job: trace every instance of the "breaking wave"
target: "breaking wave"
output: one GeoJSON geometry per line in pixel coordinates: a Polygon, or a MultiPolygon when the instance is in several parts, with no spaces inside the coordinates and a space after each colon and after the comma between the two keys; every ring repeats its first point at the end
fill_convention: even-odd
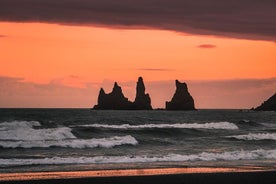
{"type": "Polygon", "coordinates": [[[229,136],[230,138],[234,138],[240,140],[276,140],[276,133],[250,133],[246,135],[239,135],[233,136],[229,136]]]}
{"type": "Polygon", "coordinates": [[[74,139],[56,140],[52,140],[32,141],[31,140],[25,141],[0,141],[0,147],[7,148],[45,148],[54,147],[75,148],[95,148],[99,147],[106,148],[111,148],[116,146],[125,145],[137,145],[138,141],[133,137],[129,135],[125,136],[116,136],[108,138],[101,138],[95,139],[97,138],[89,139],[74,139]]]}
{"type": "Polygon", "coordinates": [[[0,159],[0,162],[2,167],[26,165],[36,165],[40,164],[45,165],[51,165],[74,164],[87,164],[110,163],[127,163],[162,162],[168,162],[191,161],[210,161],[223,160],[227,161],[238,160],[274,159],[276,159],[276,150],[268,150],[258,149],[260,150],[246,151],[237,151],[218,153],[210,153],[204,152],[199,154],[185,155],[175,154],[171,154],[164,156],[107,156],[85,157],[57,157],[38,159],[0,159]]]}
{"type": "Polygon", "coordinates": [[[71,128],[67,127],[50,128],[44,129],[37,129],[33,127],[40,127],[41,125],[39,122],[35,121],[14,121],[12,122],[6,122],[0,123],[0,140],[12,140],[29,141],[36,140],[34,141],[53,140],[57,140],[70,139],[77,138],[71,133],[71,128]]]}
{"type": "Polygon", "coordinates": [[[36,129],[33,127],[39,127],[42,125],[38,122],[34,121],[14,121],[12,122],[6,122],[0,123],[0,147],[7,148],[42,148],[55,147],[78,148],[97,148],[95,147],[110,148],[122,145],[137,145],[138,141],[133,137],[129,135],[123,136],[116,136],[105,138],[79,139],[71,133],[72,129],[67,127],[52,128],[44,129],[36,129]]]}
{"type": "Polygon", "coordinates": [[[209,123],[187,123],[167,124],[151,124],[135,125],[125,124],[119,125],[99,124],[80,125],[80,127],[102,128],[111,129],[149,129],[158,128],[160,129],[165,128],[170,129],[168,128],[181,129],[217,129],[234,130],[239,129],[235,124],[228,122],[211,122],[209,123]]]}

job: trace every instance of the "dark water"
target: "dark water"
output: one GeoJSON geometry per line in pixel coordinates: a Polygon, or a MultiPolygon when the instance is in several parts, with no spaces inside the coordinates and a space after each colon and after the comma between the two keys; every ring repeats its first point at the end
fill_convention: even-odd
{"type": "Polygon", "coordinates": [[[81,170],[97,168],[151,167],[182,166],[217,166],[244,165],[271,166],[276,165],[276,112],[261,112],[230,110],[203,110],[183,112],[163,111],[91,111],[87,109],[0,109],[0,172],[72,170],[81,170]]]}

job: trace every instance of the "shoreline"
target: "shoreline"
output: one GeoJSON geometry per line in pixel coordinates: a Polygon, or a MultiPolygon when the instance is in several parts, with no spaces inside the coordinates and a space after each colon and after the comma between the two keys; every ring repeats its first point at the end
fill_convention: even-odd
{"type": "Polygon", "coordinates": [[[269,168],[259,167],[192,167],[190,168],[173,168],[129,169],[100,170],[82,171],[52,172],[39,172],[17,173],[0,173],[0,183],[47,183],[51,184],[58,183],[77,183],[81,184],[86,183],[112,183],[116,184],[129,183],[179,183],[201,183],[267,183],[276,183],[276,167],[269,168]]]}

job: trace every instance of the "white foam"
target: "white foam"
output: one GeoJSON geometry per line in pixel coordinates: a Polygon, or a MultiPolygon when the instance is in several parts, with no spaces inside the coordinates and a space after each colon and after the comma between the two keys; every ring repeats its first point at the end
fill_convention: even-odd
{"type": "Polygon", "coordinates": [[[6,122],[0,123],[0,140],[7,140],[30,141],[34,141],[55,140],[59,140],[76,138],[71,132],[71,128],[65,127],[54,128],[42,129],[36,129],[33,127],[38,127],[42,125],[39,122],[35,121],[13,121],[11,122],[6,122]]]}
{"type": "Polygon", "coordinates": [[[235,138],[241,140],[276,140],[276,133],[250,133],[246,135],[242,135],[230,136],[228,137],[235,138]]]}
{"type": "Polygon", "coordinates": [[[0,147],[7,148],[32,148],[34,147],[39,148],[58,147],[81,148],[97,148],[95,147],[111,148],[115,146],[124,145],[135,145],[139,142],[133,137],[129,135],[125,136],[116,136],[107,138],[79,139],[71,133],[72,129],[67,127],[49,128],[40,128],[41,124],[36,121],[14,121],[12,122],[6,122],[0,123],[0,147]],[[39,127],[38,129],[33,127],[39,127]]]}
{"type": "Polygon", "coordinates": [[[99,147],[106,148],[111,148],[116,146],[125,145],[137,145],[138,141],[133,137],[129,135],[125,136],[116,136],[108,138],[103,138],[95,139],[97,138],[89,139],[74,139],[54,140],[42,140],[34,141],[30,140],[20,141],[0,141],[0,147],[9,148],[35,148],[33,147],[40,148],[56,147],[77,148],[95,148],[99,147]]]}
{"type": "Polygon", "coordinates": [[[135,125],[125,124],[119,125],[99,124],[79,125],[82,127],[102,128],[115,129],[145,129],[160,128],[160,129],[164,128],[168,128],[187,129],[219,129],[234,130],[239,129],[235,124],[228,122],[211,122],[209,123],[187,123],[167,124],[151,124],[135,125]]]}
{"type": "Polygon", "coordinates": [[[169,162],[192,161],[209,161],[224,160],[228,161],[241,160],[249,160],[276,159],[276,150],[268,150],[258,149],[260,150],[246,151],[237,151],[218,153],[210,153],[204,152],[199,154],[189,155],[171,154],[164,156],[107,156],[85,157],[57,157],[38,159],[0,159],[1,167],[16,166],[23,165],[27,166],[28,165],[50,165],[73,164],[95,164],[102,163],[100,164],[107,163],[133,163],[156,162],[169,162]]]}

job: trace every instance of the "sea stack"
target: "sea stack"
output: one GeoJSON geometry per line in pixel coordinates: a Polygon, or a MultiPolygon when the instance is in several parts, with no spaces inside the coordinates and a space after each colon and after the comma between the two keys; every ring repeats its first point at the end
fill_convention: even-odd
{"type": "Polygon", "coordinates": [[[107,94],[104,92],[103,88],[101,88],[99,93],[98,100],[98,104],[93,107],[93,109],[103,110],[103,109],[122,110],[126,110],[132,108],[132,104],[124,95],[120,86],[115,81],[113,89],[111,93],[107,94]]]}
{"type": "Polygon", "coordinates": [[[254,109],[254,110],[259,111],[276,111],[276,93],[272,96],[268,99],[269,100],[264,101],[261,105],[254,109]]]}
{"type": "Polygon", "coordinates": [[[141,77],[139,77],[138,80],[136,87],[136,97],[134,103],[133,101],[133,105],[134,109],[139,110],[152,110],[151,101],[149,94],[146,94],[145,91],[145,86],[143,80],[143,78],[141,77]]]}
{"type": "Polygon", "coordinates": [[[108,94],[106,94],[103,88],[101,88],[99,93],[98,100],[98,104],[93,107],[93,109],[100,110],[152,110],[150,95],[145,93],[145,87],[142,76],[141,78],[139,76],[136,88],[136,97],[134,102],[130,102],[124,95],[120,86],[115,81],[114,86],[112,92],[108,94]]]}
{"type": "Polygon", "coordinates": [[[176,90],[172,99],[170,102],[166,102],[166,110],[195,110],[193,97],[192,97],[188,91],[187,85],[186,83],[182,83],[177,80],[175,81],[176,85],[176,90]]]}

